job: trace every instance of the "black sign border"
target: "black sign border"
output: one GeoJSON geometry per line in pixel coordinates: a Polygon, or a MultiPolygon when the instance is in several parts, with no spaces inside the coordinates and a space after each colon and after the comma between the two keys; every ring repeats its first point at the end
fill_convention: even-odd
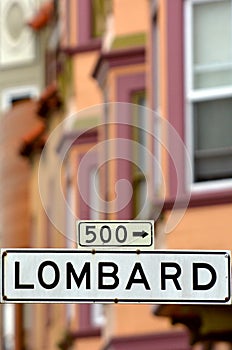
{"type": "MultiPolygon", "coordinates": [[[[98,224],[102,223],[117,224],[128,224],[132,223],[133,224],[137,224],[135,223],[141,224],[141,221],[139,220],[132,221],[124,220],[118,220],[114,221],[108,220],[78,220],[81,222],[78,222],[78,242],[77,242],[80,247],[88,248],[92,249],[96,247],[102,248],[104,245],[95,245],[97,244],[90,245],[86,245],[80,244],[80,225],[83,223],[92,222],[98,224]]],[[[151,247],[153,244],[154,231],[153,233],[154,228],[152,224],[149,220],[141,220],[145,223],[147,223],[151,225],[151,242],[149,245],[137,244],[130,245],[126,244],[122,244],[110,245],[109,244],[105,245],[105,249],[106,248],[127,247],[127,248],[134,247],[151,247]]]]}
{"type": "MultiPolygon", "coordinates": [[[[22,303],[26,302],[37,303],[35,302],[44,303],[92,303],[106,303],[110,304],[114,303],[135,304],[170,304],[168,303],[177,304],[227,304],[231,297],[231,278],[230,267],[231,261],[230,256],[227,251],[209,251],[201,250],[195,251],[191,250],[187,251],[187,250],[182,251],[178,250],[168,250],[140,251],[139,255],[140,254],[166,254],[164,255],[181,254],[186,255],[191,254],[196,255],[200,254],[211,255],[221,255],[228,256],[228,295],[222,300],[213,299],[211,300],[198,300],[194,299],[184,300],[168,299],[164,301],[163,299],[119,299],[115,298],[105,299],[62,299],[54,298],[42,299],[24,298],[14,299],[5,297],[5,259],[8,253],[36,253],[58,253],[56,254],[64,253],[81,254],[83,253],[92,254],[92,252],[88,250],[84,250],[80,251],[72,249],[57,249],[49,248],[47,249],[1,249],[2,253],[2,301],[12,303],[22,303]]],[[[139,254],[135,251],[110,251],[110,253],[123,254],[139,254]]],[[[97,250],[95,254],[99,253],[104,254],[109,254],[109,252],[105,250],[97,250]]]]}

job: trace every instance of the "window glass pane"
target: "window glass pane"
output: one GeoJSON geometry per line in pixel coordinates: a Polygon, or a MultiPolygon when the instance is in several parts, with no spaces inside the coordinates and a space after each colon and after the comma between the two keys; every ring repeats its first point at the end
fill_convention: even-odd
{"type": "Polygon", "coordinates": [[[227,154],[223,156],[219,156],[215,155],[216,156],[200,157],[196,156],[195,159],[195,170],[194,174],[195,182],[208,181],[232,178],[232,152],[231,154],[227,154]]]}
{"type": "Polygon", "coordinates": [[[231,0],[221,0],[203,3],[205,2],[194,4],[193,9],[193,53],[194,75],[194,88],[202,88],[232,85],[232,18],[231,0]]]}
{"type": "Polygon", "coordinates": [[[195,167],[195,181],[202,181],[219,179],[232,177],[232,119],[231,115],[232,107],[232,98],[220,99],[212,101],[206,101],[194,103],[194,145],[195,167]]]}
{"type": "Polygon", "coordinates": [[[216,149],[228,147],[232,147],[232,97],[227,99],[220,99],[209,101],[205,101],[194,103],[194,118],[195,140],[195,150],[216,149]]]}

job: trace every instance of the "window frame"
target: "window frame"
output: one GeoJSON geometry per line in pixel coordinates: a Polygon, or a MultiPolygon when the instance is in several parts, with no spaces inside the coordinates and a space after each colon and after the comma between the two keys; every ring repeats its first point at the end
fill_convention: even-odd
{"type": "MultiPolygon", "coordinates": [[[[185,69],[185,124],[186,146],[190,156],[192,167],[194,170],[194,136],[193,132],[194,128],[194,112],[193,114],[194,103],[205,101],[211,101],[216,99],[231,98],[232,96],[232,85],[212,88],[194,88],[193,83],[194,74],[193,57],[193,40],[192,42],[193,34],[193,6],[197,4],[218,2],[218,0],[186,0],[184,3],[184,45],[185,49],[184,53],[185,69]]],[[[198,182],[194,182],[194,179],[192,175],[186,172],[186,178],[187,186],[193,194],[201,192],[209,192],[221,190],[232,189],[232,179],[221,179],[198,182]]]]}
{"type": "Polygon", "coordinates": [[[2,91],[1,102],[1,110],[5,112],[6,111],[10,109],[12,105],[11,101],[15,98],[20,99],[20,97],[24,97],[27,96],[32,99],[34,98],[38,98],[40,93],[39,89],[37,86],[31,85],[27,85],[23,86],[20,86],[12,88],[7,88],[2,91]]]}
{"type": "MultiPolygon", "coordinates": [[[[144,219],[149,217],[147,208],[146,203],[140,209],[141,195],[141,184],[145,182],[146,192],[148,192],[148,187],[147,180],[149,176],[149,163],[147,155],[145,155],[144,164],[141,160],[140,153],[137,147],[133,147],[132,152],[132,159],[134,163],[144,169],[143,170],[138,167],[134,167],[132,164],[132,173],[133,195],[133,206],[132,210],[133,218],[144,219]]],[[[141,124],[139,120],[140,114],[139,108],[147,108],[147,98],[145,89],[138,90],[131,92],[131,103],[135,105],[135,108],[132,113],[132,123],[138,127],[133,128],[131,137],[133,141],[139,142],[139,128],[144,127],[148,132],[149,120],[145,116],[145,120],[141,124]],[[140,104],[140,98],[144,99],[145,103],[144,105],[140,104]]],[[[140,144],[148,150],[148,134],[145,130],[145,144],[140,144]]]]}
{"type": "Polygon", "coordinates": [[[78,17],[77,15],[78,23],[78,30],[77,47],[78,47],[80,51],[87,51],[99,49],[101,44],[101,38],[99,37],[94,37],[93,33],[92,32],[93,28],[92,19],[92,9],[91,0],[79,0],[78,5],[78,17]]]}
{"type": "MultiPolygon", "coordinates": [[[[70,167],[67,173],[67,181],[66,186],[71,186],[69,196],[70,198],[75,211],[80,219],[91,219],[91,212],[90,207],[88,204],[90,200],[90,190],[91,173],[98,165],[98,156],[96,152],[92,153],[89,156],[86,162],[86,169],[85,169],[87,176],[79,176],[79,182],[78,184],[83,190],[88,199],[88,203],[85,203],[78,189],[76,182],[71,187],[72,174],[78,174],[78,168],[82,159],[96,143],[98,138],[98,134],[97,130],[93,128],[84,133],[79,137],[77,142],[73,144],[73,156],[70,156],[70,167]],[[75,159],[75,165],[71,162],[75,159]],[[78,200],[75,200],[76,196],[78,200]]],[[[100,336],[101,332],[101,326],[97,320],[93,320],[93,312],[92,308],[94,304],[89,304],[83,303],[78,306],[78,322],[77,329],[74,333],[74,338],[77,339],[88,337],[100,336]]],[[[75,317],[75,308],[66,309],[67,318],[75,317]]]]}
{"type": "MultiPolygon", "coordinates": [[[[125,73],[127,74],[118,75],[116,82],[116,91],[117,101],[121,102],[132,103],[132,96],[139,92],[144,91],[146,96],[146,83],[145,81],[146,77],[144,69],[140,70],[131,74],[125,73]]],[[[117,215],[119,219],[124,219],[132,218],[134,214],[134,209],[131,200],[123,210],[119,211],[117,215]]],[[[128,125],[120,125],[120,122],[117,128],[117,136],[119,139],[127,134],[128,139],[132,138],[130,125],[132,120],[128,120],[128,125]]],[[[131,164],[127,164],[124,168],[123,178],[128,180],[129,182],[133,184],[133,176],[131,170],[131,164]]],[[[119,165],[120,160],[118,160],[117,166],[119,170],[121,168],[120,163],[119,165]]],[[[120,174],[117,174],[117,178],[120,179],[120,174]]]]}

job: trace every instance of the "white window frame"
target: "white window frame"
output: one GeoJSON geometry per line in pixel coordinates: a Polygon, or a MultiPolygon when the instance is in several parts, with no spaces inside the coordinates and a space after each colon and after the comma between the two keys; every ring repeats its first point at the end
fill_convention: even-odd
{"type": "Polygon", "coordinates": [[[105,312],[104,311],[105,305],[103,304],[91,304],[90,315],[90,321],[92,326],[95,327],[103,327],[106,322],[105,312]]]}
{"type": "MultiPolygon", "coordinates": [[[[192,59],[193,55],[192,44],[192,10],[194,5],[198,3],[207,3],[218,2],[218,0],[185,0],[184,17],[184,23],[185,63],[185,125],[186,145],[191,161],[192,167],[194,170],[194,150],[193,129],[194,125],[193,106],[193,102],[208,101],[223,98],[232,97],[232,87],[226,87],[202,89],[194,90],[193,85],[193,64],[192,59]]],[[[232,188],[232,179],[225,179],[208,181],[198,182],[200,183],[193,182],[193,175],[186,172],[187,185],[193,193],[202,192],[209,192],[217,190],[227,190],[232,188]]]]}
{"type": "Polygon", "coordinates": [[[12,99],[17,98],[24,97],[25,95],[30,97],[31,98],[38,98],[40,93],[39,89],[37,86],[31,85],[27,85],[25,86],[19,86],[17,87],[4,89],[2,92],[1,103],[1,109],[4,113],[5,112],[10,109],[12,105],[11,103],[12,99]]]}

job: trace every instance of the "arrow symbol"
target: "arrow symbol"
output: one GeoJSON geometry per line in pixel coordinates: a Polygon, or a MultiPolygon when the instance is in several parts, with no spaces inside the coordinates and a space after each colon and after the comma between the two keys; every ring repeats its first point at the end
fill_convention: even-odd
{"type": "Polygon", "coordinates": [[[133,232],[133,237],[140,237],[144,238],[150,234],[143,230],[138,232],[133,232]]]}

